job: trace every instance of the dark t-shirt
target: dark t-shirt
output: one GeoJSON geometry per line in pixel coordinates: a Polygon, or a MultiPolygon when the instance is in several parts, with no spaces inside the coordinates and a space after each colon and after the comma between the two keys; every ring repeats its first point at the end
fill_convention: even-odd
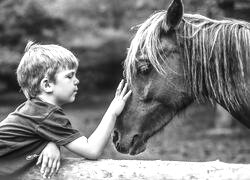
{"type": "Polygon", "coordinates": [[[32,166],[36,163],[37,157],[41,152],[47,144],[47,143],[51,141],[60,146],[66,145],[81,136],[78,130],[73,129],[70,122],[65,115],[60,107],[44,102],[38,99],[27,100],[27,101],[19,106],[13,113],[9,114],[7,118],[0,122],[0,177],[10,175],[17,174],[26,170],[32,166]]]}

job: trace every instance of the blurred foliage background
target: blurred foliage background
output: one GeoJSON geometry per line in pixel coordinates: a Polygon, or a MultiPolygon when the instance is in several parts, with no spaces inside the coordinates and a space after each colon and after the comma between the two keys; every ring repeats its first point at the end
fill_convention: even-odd
{"type": "MultiPolygon", "coordinates": [[[[92,91],[101,88],[101,89],[114,88],[121,77],[122,67],[122,62],[126,55],[126,50],[132,37],[133,33],[130,28],[142,22],[151,14],[155,11],[165,9],[169,6],[170,0],[94,0],[0,0],[0,92],[17,90],[18,86],[16,82],[15,70],[22,55],[25,46],[28,40],[32,40],[39,43],[44,44],[50,43],[59,44],[71,50],[80,60],[79,76],[81,80],[81,86],[86,91],[92,91]]],[[[194,13],[199,13],[211,17],[219,17],[223,15],[222,10],[218,8],[216,0],[184,0],[185,12],[194,13]]]]}
{"type": "MultiPolygon", "coordinates": [[[[126,56],[126,52],[134,33],[131,27],[141,23],[154,12],[167,8],[171,0],[0,0],[0,119],[4,118],[24,100],[24,96],[19,91],[15,71],[23,53],[26,43],[30,40],[43,44],[53,43],[61,45],[72,51],[80,61],[78,76],[80,80],[78,97],[74,105],[68,106],[65,109],[74,126],[87,136],[91,134],[99,122],[113,96],[116,86],[122,77],[122,63],[126,56]]],[[[207,130],[214,127],[214,109],[206,105],[194,105],[187,110],[184,117],[178,117],[169,125],[165,131],[152,138],[146,152],[136,157],[124,156],[116,152],[110,141],[104,152],[103,158],[125,159],[157,159],[178,160],[199,161],[220,159],[229,162],[250,162],[250,147],[249,132],[242,128],[235,133],[211,136],[207,130]]],[[[231,17],[239,19],[250,20],[250,4],[248,0],[183,0],[185,13],[198,13],[213,18],[219,19],[227,17],[231,17]]],[[[64,149],[63,154],[67,156],[74,156],[64,149]]]]}
{"type": "MultiPolygon", "coordinates": [[[[0,92],[17,90],[18,88],[14,72],[23,53],[24,48],[29,39],[42,44],[50,43],[59,44],[73,51],[80,61],[79,75],[81,80],[81,86],[87,91],[92,91],[101,88],[103,89],[114,88],[121,77],[122,67],[122,62],[126,55],[126,50],[133,35],[132,27],[142,22],[151,14],[155,11],[166,9],[170,3],[170,0],[92,0],[0,0],[0,92]]],[[[230,8],[235,7],[232,4],[233,0],[184,0],[185,10],[186,13],[198,13],[213,18],[221,18],[224,16],[230,17],[231,16],[247,18],[250,13],[232,11],[230,8]]]]}

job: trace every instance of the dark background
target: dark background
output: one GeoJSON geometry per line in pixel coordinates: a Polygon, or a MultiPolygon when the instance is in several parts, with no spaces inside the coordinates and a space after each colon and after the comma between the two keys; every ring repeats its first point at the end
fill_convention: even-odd
{"type": "MultiPolygon", "coordinates": [[[[126,56],[126,52],[133,34],[131,27],[143,22],[149,15],[158,10],[167,9],[170,0],[39,0],[0,0],[0,118],[3,119],[21,103],[25,100],[16,81],[15,70],[22,56],[24,48],[29,39],[42,44],[52,43],[61,45],[72,51],[79,60],[80,64],[78,75],[80,80],[79,91],[75,102],[65,107],[66,112],[72,121],[73,125],[81,131],[84,135],[89,136],[99,123],[114,94],[116,86],[122,77],[122,62],[126,56]]],[[[124,159],[153,159],[195,161],[221,160],[228,162],[250,163],[250,146],[249,131],[226,114],[219,114],[216,109],[207,104],[198,105],[194,104],[181,115],[175,118],[169,126],[150,140],[146,152],[136,156],[121,155],[115,150],[110,141],[104,152],[102,158],[124,159]],[[221,116],[229,120],[225,123],[220,121],[221,116]]],[[[250,14],[250,1],[246,0],[237,1],[227,0],[184,0],[185,13],[198,13],[213,18],[219,19],[231,17],[239,19],[249,20],[250,14]]],[[[63,149],[63,156],[76,156],[63,149]]]]}

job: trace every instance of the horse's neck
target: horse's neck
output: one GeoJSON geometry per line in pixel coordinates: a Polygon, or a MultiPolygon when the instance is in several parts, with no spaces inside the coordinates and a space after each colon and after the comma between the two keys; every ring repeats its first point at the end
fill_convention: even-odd
{"type": "Polygon", "coordinates": [[[188,24],[185,23],[186,31],[183,24],[182,22],[178,33],[185,36],[178,36],[178,41],[183,49],[185,61],[184,69],[185,69],[187,81],[189,85],[191,93],[196,97],[201,96],[207,97],[215,100],[229,111],[234,116],[247,126],[250,127],[250,108],[250,56],[250,33],[249,28],[245,28],[237,23],[235,25],[226,27],[222,26],[218,29],[208,34],[202,34],[203,31],[196,31],[200,33],[193,33],[188,24]],[[234,33],[231,37],[230,33],[234,33]],[[189,34],[194,34],[194,37],[189,34]],[[211,36],[213,37],[208,37],[207,35],[211,36]],[[190,36],[191,38],[186,38],[190,36]]]}
{"type": "MultiPolygon", "coordinates": [[[[245,93],[246,103],[242,104],[236,108],[230,107],[227,106],[222,99],[216,99],[217,103],[218,103],[223,107],[229,112],[230,112],[232,116],[238,120],[243,124],[249,128],[250,128],[250,92],[245,93]]],[[[248,85],[248,88],[250,88],[250,85],[248,85]]]]}

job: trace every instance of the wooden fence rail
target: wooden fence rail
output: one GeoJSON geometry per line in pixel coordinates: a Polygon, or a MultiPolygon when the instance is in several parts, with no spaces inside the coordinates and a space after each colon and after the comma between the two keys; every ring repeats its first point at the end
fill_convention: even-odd
{"type": "MultiPolygon", "coordinates": [[[[203,180],[207,179],[216,180],[250,180],[250,164],[234,164],[224,163],[219,161],[201,162],[188,162],[166,161],[156,160],[152,161],[140,160],[110,160],[106,159],[95,161],[89,161],[84,159],[70,158],[62,161],[62,165],[59,173],[51,178],[53,180],[81,180],[92,179],[97,180],[102,179],[115,180],[123,179],[150,180],[195,180],[203,180]]],[[[36,180],[43,179],[39,171],[38,167],[35,167],[18,179],[23,180],[29,180],[34,179],[36,180]]]]}

